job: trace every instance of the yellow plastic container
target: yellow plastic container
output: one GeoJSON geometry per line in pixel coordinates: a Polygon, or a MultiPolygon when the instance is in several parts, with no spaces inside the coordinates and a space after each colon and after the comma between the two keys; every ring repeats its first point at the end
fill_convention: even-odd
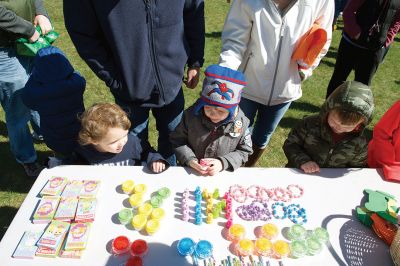
{"type": "Polygon", "coordinates": [[[160,227],[160,222],[158,220],[150,219],[147,223],[145,228],[146,232],[150,235],[152,235],[158,231],[160,227]]]}
{"type": "Polygon", "coordinates": [[[147,216],[142,214],[137,214],[139,215],[135,215],[132,219],[132,225],[135,229],[136,230],[140,231],[141,230],[144,228],[147,222],[147,216]]]}
{"type": "Polygon", "coordinates": [[[273,244],[273,249],[274,253],[277,257],[278,258],[284,258],[288,256],[290,252],[290,248],[288,242],[287,242],[283,240],[278,240],[274,243],[273,244]]]}
{"type": "Polygon", "coordinates": [[[145,184],[139,184],[135,186],[134,189],[134,193],[140,194],[144,194],[147,190],[147,188],[145,184]]]}
{"type": "Polygon", "coordinates": [[[246,239],[240,239],[236,246],[236,249],[239,254],[239,255],[246,256],[253,254],[254,248],[254,244],[252,240],[246,239]]]}
{"type": "Polygon", "coordinates": [[[163,217],[164,219],[165,213],[164,209],[160,208],[156,208],[154,209],[153,210],[151,214],[151,219],[156,220],[161,220],[163,217]]]}
{"type": "Polygon", "coordinates": [[[242,225],[238,224],[234,224],[229,228],[228,235],[229,240],[234,241],[238,241],[244,238],[245,234],[245,229],[242,225]]]}
{"type": "Polygon", "coordinates": [[[270,256],[272,252],[272,244],[270,240],[266,238],[262,237],[260,238],[258,238],[255,242],[255,251],[257,255],[262,256],[270,256]]]}
{"type": "Polygon", "coordinates": [[[270,240],[271,240],[277,237],[279,233],[279,229],[278,228],[275,224],[270,223],[266,223],[261,229],[261,235],[266,238],[270,240]]]}
{"type": "Polygon", "coordinates": [[[128,180],[122,183],[122,191],[126,194],[132,194],[134,189],[134,181],[132,180],[128,180]]]}
{"type": "Polygon", "coordinates": [[[138,208],[138,213],[141,214],[146,215],[147,218],[151,213],[152,213],[153,209],[152,205],[148,203],[146,203],[142,205],[138,208]]]}
{"type": "Polygon", "coordinates": [[[132,207],[140,207],[138,206],[142,205],[142,195],[140,194],[132,194],[129,198],[129,203],[130,203],[132,207]]]}

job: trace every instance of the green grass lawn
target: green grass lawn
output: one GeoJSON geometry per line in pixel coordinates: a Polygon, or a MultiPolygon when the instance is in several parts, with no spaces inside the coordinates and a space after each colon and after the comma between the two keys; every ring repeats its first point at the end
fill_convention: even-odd
{"type": "MultiPolygon", "coordinates": [[[[333,40],[330,50],[310,79],[304,82],[303,89],[303,97],[292,104],[273,136],[266,152],[259,162],[258,166],[267,167],[282,167],[287,163],[281,147],[289,131],[304,115],[317,112],[325,98],[326,88],[333,70],[341,31],[337,29],[333,36],[333,40]]],[[[0,240],[4,234],[34,181],[25,177],[22,167],[16,163],[9,150],[7,134],[3,111],[1,108],[0,113],[0,240]]],[[[44,0],[46,6],[56,30],[62,34],[55,44],[65,52],[74,66],[87,79],[87,86],[84,98],[86,107],[96,102],[104,102],[113,101],[111,94],[104,84],[90,70],[77,54],[64,27],[62,11],[62,0],[44,0]]],[[[400,98],[400,89],[399,66],[400,51],[399,38],[397,37],[384,62],[380,67],[375,77],[372,85],[375,98],[376,110],[373,122],[368,128],[369,136],[374,124],[393,103],[400,98]]],[[[225,0],[206,1],[206,37],[205,66],[213,63],[217,63],[221,45],[220,40],[224,19],[229,7],[225,0]]],[[[201,83],[195,90],[185,89],[186,106],[191,105],[199,95],[201,83]]],[[[43,160],[53,153],[43,144],[35,144],[38,153],[39,159],[43,160]]],[[[150,122],[150,142],[155,145],[156,134],[153,120],[150,122]]]]}

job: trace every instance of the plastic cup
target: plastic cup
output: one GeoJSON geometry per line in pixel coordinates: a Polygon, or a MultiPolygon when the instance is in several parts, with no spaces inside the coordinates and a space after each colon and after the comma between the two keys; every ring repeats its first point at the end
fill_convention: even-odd
{"type": "Polygon", "coordinates": [[[261,235],[266,238],[270,240],[271,240],[277,237],[279,233],[279,229],[278,228],[275,224],[270,223],[266,223],[261,229],[261,235]]]}
{"type": "Polygon", "coordinates": [[[158,195],[164,199],[169,197],[170,195],[170,189],[166,187],[162,187],[164,188],[159,189],[157,193],[158,195]]]}
{"type": "Polygon", "coordinates": [[[127,209],[122,209],[118,214],[118,218],[121,224],[127,224],[132,221],[133,214],[131,209],[129,209],[125,208],[127,209]]]}
{"type": "Polygon", "coordinates": [[[319,241],[322,244],[324,244],[328,242],[329,238],[329,234],[326,229],[325,229],[321,227],[317,227],[319,228],[315,228],[312,233],[312,237],[319,241]]]}
{"type": "Polygon", "coordinates": [[[164,209],[160,208],[156,208],[154,209],[153,210],[151,214],[151,219],[156,220],[161,220],[163,217],[164,219],[165,213],[164,209]]]}
{"type": "Polygon", "coordinates": [[[138,213],[141,214],[146,215],[147,218],[151,213],[153,209],[152,205],[148,203],[146,203],[142,205],[138,208],[138,213]]]}
{"type": "Polygon", "coordinates": [[[194,251],[195,254],[197,258],[202,259],[206,259],[211,257],[212,256],[213,248],[212,244],[209,241],[205,240],[200,240],[196,245],[194,251]]]}
{"type": "Polygon", "coordinates": [[[159,196],[153,196],[152,198],[151,196],[150,203],[153,207],[153,208],[157,208],[161,206],[163,202],[163,199],[159,196]]]}
{"type": "Polygon", "coordinates": [[[145,226],[147,222],[147,216],[142,214],[138,214],[133,217],[131,223],[134,228],[139,231],[143,229],[145,226]]]}
{"type": "Polygon", "coordinates": [[[142,203],[142,195],[140,194],[134,194],[129,197],[129,203],[130,203],[132,207],[137,207],[141,205],[142,203]]]}
{"type": "Polygon", "coordinates": [[[308,251],[307,247],[305,243],[305,241],[296,241],[298,240],[291,242],[290,245],[291,256],[294,258],[300,258],[306,255],[308,251]]]}
{"type": "Polygon", "coordinates": [[[114,238],[112,242],[112,248],[113,254],[118,255],[123,254],[129,251],[129,247],[130,243],[129,239],[125,236],[119,236],[115,238],[114,238]]]}
{"type": "Polygon", "coordinates": [[[274,244],[273,242],[273,250],[275,255],[279,258],[284,258],[288,256],[290,252],[289,244],[285,241],[281,240],[277,240],[274,244]]]}
{"type": "Polygon", "coordinates": [[[260,238],[258,238],[255,242],[255,251],[257,255],[262,256],[270,256],[272,252],[272,244],[270,240],[266,238],[262,237],[260,238]]]}
{"type": "Polygon", "coordinates": [[[254,244],[252,240],[246,239],[240,239],[236,245],[236,250],[239,254],[239,255],[243,256],[247,256],[253,254],[254,248],[254,244]]]}
{"type": "Polygon", "coordinates": [[[143,262],[142,258],[137,256],[132,256],[134,257],[130,257],[126,263],[125,266],[142,266],[144,265],[143,262]]]}
{"type": "Polygon", "coordinates": [[[131,254],[133,256],[137,256],[142,258],[143,257],[147,254],[148,250],[148,246],[146,241],[141,239],[136,239],[138,240],[133,241],[130,248],[131,254]]]}
{"type": "Polygon", "coordinates": [[[312,237],[308,237],[305,242],[307,247],[308,254],[313,256],[321,252],[322,248],[322,246],[320,242],[316,239],[312,237]]]}
{"type": "Polygon", "coordinates": [[[158,231],[160,227],[160,222],[157,220],[149,219],[151,220],[148,220],[145,228],[146,232],[150,235],[152,235],[158,231]]]}
{"type": "Polygon", "coordinates": [[[128,180],[122,183],[122,191],[126,194],[131,194],[133,193],[134,185],[134,181],[132,180],[128,180]]]}
{"type": "Polygon", "coordinates": [[[195,242],[190,238],[183,238],[178,242],[177,247],[178,252],[181,256],[185,256],[190,255],[194,252],[195,246],[195,242]]]}
{"type": "Polygon", "coordinates": [[[245,234],[245,229],[242,225],[238,224],[232,224],[229,229],[228,232],[228,239],[232,241],[239,241],[239,240],[244,238],[245,234]]]}
{"type": "Polygon", "coordinates": [[[134,193],[139,194],[144,194],[147,190],[147,188],[145,184],[139,184],[135,186],[134,189],[134,193]]]}
{"type": "Polygon", "coordinates": [[[301,225],[295,224],[291,226],[288,232],[288,236],[291,241],[297,240],[301,240],[305,239],[307,235],[307,230],[301,225]]]}

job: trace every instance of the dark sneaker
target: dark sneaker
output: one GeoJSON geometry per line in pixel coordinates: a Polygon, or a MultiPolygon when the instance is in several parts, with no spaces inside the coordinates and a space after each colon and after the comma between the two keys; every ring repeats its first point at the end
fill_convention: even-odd
{"type": "Polygon", "coordinates": [[[29,177],[36,178],[44,168],[44,167],[37,162],[34,162],[30,163],[23,163],[22,165],[24,169],[27,176],[29,177]]]}

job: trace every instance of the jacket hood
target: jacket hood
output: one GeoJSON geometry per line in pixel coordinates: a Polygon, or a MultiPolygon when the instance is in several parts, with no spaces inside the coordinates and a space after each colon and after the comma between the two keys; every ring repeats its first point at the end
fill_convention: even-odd
{"type": "Polygon", "coordinates": [[[341,85],[334,90],[321,107],[320,116],[323,121],[326,121],[326,117],[329,111],[334,109],[339,108],[343,110],[347,110],[352,112],[356,112],[364,116],[365,120],[363,127],[367,126],[371,122],[373,114],[374,108],[374,101],[372,92],[368,85],[355,81],[346,81],[341,85]]]}
{"type": "Polygon", "coordinates": [[[32,78],[37,81],[45,83],[48,82],[53,82],[59,80],[65,79],[72,74],[74,70],[72,66],[62,51],[56,47],[50,46],[45,48],[40,49],[35,57],[34,66],[32,72],[32,78]]]}

